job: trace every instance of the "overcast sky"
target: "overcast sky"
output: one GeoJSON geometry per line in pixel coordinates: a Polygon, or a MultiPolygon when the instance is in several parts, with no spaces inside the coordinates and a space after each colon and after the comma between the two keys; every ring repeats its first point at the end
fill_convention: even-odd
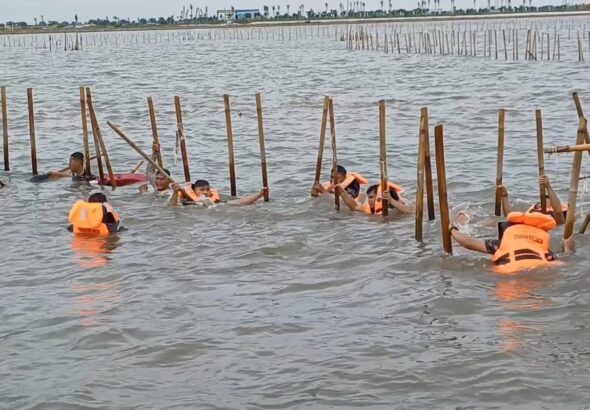
{"type": "MultiPolygon", "coordinates": [[[[324,10],[326,0],[275,0],[271,1],[257,0],[233,0],[229,1],[219,0],[93,0],[0,0],[0,22],[13,21],[23,21],[32,22],[34,18],[43,15],[45,20],[73,20],[74,14],[78,14],[80,20],[85,21],[91,18],[102,17],[114,17],[136,19],[140,17],[153,17],[178,15],[183,5],[187,6],[192,3],[194,7],[209,7],[209,14],[213,14],[215,10],[233,6],[237,8],[261,8],[265,6],[280,5],[282,13],[286,12],[286,5],[290,4],[292,13],[299,5],[304,4],[305,9],[324,10]]],[[[392,0],[393,8],[414,8],[418,0],[392,0]]],[[[367,10],[380,8],[380,0],[365,0],[367,10]]],[[[561,0],[533,0],[533,4],[537,5],[552,4],[561,4],[561,0]]],[[[472,6],[472,0],[456,0],[456,6],[464,9],[467,5],[472,6]]],[[[346,5],[346,0],[327,0],[330,8],[338,9],[340,1],[346,5]]],[[[450,0],[442,0],[439,5],[443,9],[450,9],[450,0]]],[[[476,0],[478,5],[487,6],[487,0],[476,0]]],[[[389,0],[384,0],[384,8],[387,9],[389,0]]],[[[513,0],[513,4],[520,4],[520,0],[513,0]]],[[[491,0],[492,5],[499,0],[491,0]]]]}

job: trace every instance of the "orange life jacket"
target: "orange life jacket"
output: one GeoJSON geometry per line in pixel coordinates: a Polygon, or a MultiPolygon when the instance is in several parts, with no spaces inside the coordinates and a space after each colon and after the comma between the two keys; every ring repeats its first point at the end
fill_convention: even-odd
{"type": "MultiPolygon", "coordinates": [[[[357,173],[353,172],[348,172],[344,181],[340,184],[344,190],[356,179],[360,185],[366,185],[369,181],[361,175],[357,173]]],[[[323,187],[326,191],[333,183],[329,181],[322,184],[323,187]]],[[[353,199],[357,200],[360,196],[360,189],[358,195],[353,199]]]]}
{"type": "MultiPolygon", "coordinates": [[[[200,195],[197,194],[192,187],[192,183],[188,182],[182,185],[183,191],[178,192],[181,200],[184,196],[184,192],[187,194],[188,198],[194,202],[198,202],[200,195]]],[[[214,203],[220,202],[220,197],[217,190],[211,186],[210,190],[210,194],[208,198],[214,203]]]]}
{"type": "MultiPolygon", "coordinates": [[[[379,184],[375,201],[375,205],[374,209],[371,209],[368,199],[364,201],[363,207],[363,211],[368,214],[373,214],[380,215],[382,212],[382,201],[381,197],[382,193],[381,184],[379,184]]],[[[392,182],[388,181],[389,188],[400,194],[404,192],[403,188],[396,184],[392,182]]],[[[401,197],[400,195],[400,200],[404,200],[401,197]]]]}
{"type": "Polygon", "coordinates": [[[85,201],[79,200],[72,207],[69,214],[69,221],[72,225],[74,235],[75,234],[81,234],[99,236],[107,236],[110,232],[107,225],[102,221],[106,212],[112,214],[116,222],[119,222],[119,217],[110,204],[106,203],[90,203],[85,201]]]}
{"type": "Polygon", "coordinates": [[[492,259],[496,267],[496,271],[500,273],[515,273],[521,270],[542,266],[554,261],[554,258],[550,251],[550,237],[548,232],[556,226],[556,222],[551,216],[539,213],[528,213],[512,212],[507,217],[508,222],[512,224],[504,231],[499,248],[494,254],[492,259]]]}

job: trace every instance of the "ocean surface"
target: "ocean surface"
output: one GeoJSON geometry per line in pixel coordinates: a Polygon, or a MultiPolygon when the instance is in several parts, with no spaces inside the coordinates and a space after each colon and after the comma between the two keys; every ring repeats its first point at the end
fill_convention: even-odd
{"type": "MultiPolygon", "coordinates": [[[[506,108],[506,139],[504,177],[514,208],[523,209],[538,199],[535,109],[542,109],[545,146],[575,144],[578,119],[570,93],[578,91],[585,110],[590,112],[590,74],[587,36],[584,40],[586,62],[577,62],[575,32],[561,26],[561,61],[528,61],[482,57],[351,51],[333,34],[274,38],[258,33],[247,38],[170,33],[96,34],[84,38],[82,51],[49,50],[28,35],[20,47],[0,42],[0,85],[7,85],[11,171],[0,174],[7,187],[0,189],[0,409],[359,409],[590,409],[590,284],[587,261],[590,243],[586,236],[576,236],[577,252],[550,268],[513,276],[495,275],[488,257],[454,247],[454,256],[443,256],[439,220],[425,222],[424,243],[414,241],[414,215],[383,219],[334,209],[330,198],[309,199],[318,146],[323,97],[334,98],[338,161],[376,183],[379,173],[378,100],[387,100],[388,173],[414,201],[420,107],[428,107],[431,125],[444,124],[448,193],[452,214],[465,209],[472,218],[465,230],[480,238],[495,238],[494,202],[498,109],[506,108]],[[63,168],[72,152],[83,150],[78,86],[91,86],[101,128],[115,171],[128,172],[140,157],[105,124],[111,119],[145,150],[151,151],[151,131],[146,99],[153,96],[165,166],[182,181],[182,165],[175,153],[174,95],[181,97],[192,178],[205,178],[226,195],[230,192],[223,94],[231,95],[238,193],[242,195],[260,190],[261,184],[255,93],[262,93],[271,202],[248,207],[174,208],[159,196],[138,194],[137,185],[104,191],[129,230],[114,237],[80,240],[66,230],[69,207],[98,189],[75,186],[68,180],[31,184],[26,88],[34,88],[36,133],[40,172],[63,168]],[[92,38],[110,38],[101,47],[92,38]]],[[[546,157],[546,172],[562,200],[567,200],[572,154],[546,157]]],[[[588,186],[582,182],[578,199],[579,221],[590,210],[588,186]]],[[[322,175],[327,178],[331,155],[328,139],[322,175]]],[[[557,249],[562,228],[553,232],[557,249]]],[[[585,155],[581,175],[590,171],[585,155]]],[[[521,48],[527,32],[521,29],[521,48]]]]}

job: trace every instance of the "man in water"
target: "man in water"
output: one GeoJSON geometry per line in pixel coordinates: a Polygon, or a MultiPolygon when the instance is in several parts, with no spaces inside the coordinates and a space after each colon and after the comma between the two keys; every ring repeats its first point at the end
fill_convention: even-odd
{"type": "Polygon", "coordinates": [[[182,186],[178,184],[172,184],[173,194],[171,200],[171,204],[175,206],[180,204],[183,205],[198,205],[208,207],[220,203],[225,203],[229,205],[249,205],[253,204],[263,197],[267,191],[267,188],[263,188],[259,192],[237,199],[226,201],[222,201],[216,189],[212,188],[207,180],[198,180],[193,183],[187,183],[182,186]]]}
{"type": "Polygon", "coordinates": [[[411,214],[414,210],[405,198],[400,197],[401,188],[394,184],[390,185],[389,190],[382,195],[380,195],[380,186],[376,184],[371,186],[367,190],[367,197],[365,202],[361,204],[355,200],[348,194],[347,190],[343,189],[340,185],[337,185],[337,191],[350,210],[369,214],[378,215],[382,214],[382,204],[384,200],[389,208],[397,210],[400,214],[411,214]]]}
{"type": "MultiPolygon", "coordinates": [[[[558,225],[565,223],[565,217],[567,210],[567,205],[562,205],[562,204],[557,195],[551,186],[547,176],[541,176],[539,179],[539,183],[545,185],[547,190],[547,197],[549,200],[549,205],[547,208],[547,214],[553,217],[556,221],[558,225]],[[563,212],[555,212],[555,210],[560,210],[563,212]]],[[[508,194],[505,186],[501,185],[497,188],[501,191],[501,202],[504,215],[508,215],[513,210],[508,200],[508,194]]],[[[542,212],[541,203],[536,203],[527,210],[527,212],[542,212]]]]}
{"type": "MultiPolygon", "coordinates": [[[[149,184],[143,184],[138,187],[140,193],[160,193],[158,194],[168,193],[172,194],[169,177],[171,173],[166,169],[162,168],[166,175],[163,174],[159,171],[149,162],[146,168],[146,174],[149,184]]],[[[160,145],[154,143],[152,149],[152,160],[156,163],[160,149],[160,145]]]]}
{"type": "Polygon", "coordinates": [[[72,180],[76,182],[84,181],[88,181],[96,179],[96,177],[92,175],[87,175],[85,171],[84,160],[84,155],[80,152],[75,152],[70,156],[69,163],[69,171],[52,171],[46,174],[51,179],[55,179],[67,177],[72,177],[72,180]]]}
{"type": "Polygon", "coordinates": [[[119,226],[120,220],[118,214],[108,202],[106,196],[102,193],[95,193],[90,196],[87,201],[77,201],[72,208],[69,215],[69,220],[71,224],[67,229],[76,234],[82,234],[104,236],[125,230],[125,227],[119,226]],[[96,206],[93,204],[101,204],[100,213],[97,214],[96,206]]]}
{"type": "MultiPolygon", "coordinates": [[[[338,173],[338,183],[348,194],[351,197],[355,200],[359,199],[361,185],[365,185],[369,182],[359,174],[352,172],[347,172],[346,168],[340,165],[337,166],[338,173]]],[[[318,182],[314,182],[311,191],[311,197],[315,198],[327,192],[333,195],[334,191],[334,187],[331,181],[321,184],[318,182]]]]}
{"type": "MultiPolygon", "coordinates": [[[[462,247],[469,250],[492,255],[492,261],[496,266],[496,270],[501,273],[514,273],[526,269],[538,267],[552,263],[557,260],[556,254],[550,250],[550,238],[549,233],[556,225],[555,219],[548,215],[536,212],[530,213],[513,212],[507,215],[507,220],[498,224],[498,239],[483,240],[474,238],[460,231],[456,224],[465,224],[466,216],[465,212],[460,212],[455,220],[455,224],[451,224],[449,228],[452,238],[462,247]]],[[[564,251],[571,252],[574,248],[573,236],[563,241],[564,251]]]]}

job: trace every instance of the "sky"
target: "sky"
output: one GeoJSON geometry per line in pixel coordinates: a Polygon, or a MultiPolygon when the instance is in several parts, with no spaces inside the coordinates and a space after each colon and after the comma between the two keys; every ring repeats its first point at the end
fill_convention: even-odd
{"type": "MultiPolygon", "coordinates": [[[[236,8],[258,8],[262,10],[263,5],[280,5],[281,13],[286,12],[286,5],[290,4],[290,9],[293,13],[299,5],[303,4],[305,9],[324,10],[326,0],[211,0],[0,0],[0,22],[13,21],[21,21],[32,22],[35,17],[44,16],[45,21],[53,20],[60,21],[66,20],[72,21],[76,12],[82,22],[92,18],[119,17],[133,20],[142,17],[178,16],[183,5],[187,6],[192,3],[194,7],[208,8],[210,16],[218,9],[228,8],[232,6],[236,8]]],[[[418,0],[392,0],[393,8],[414,8],[418,0]]],[[[380,9],[380,0],[365,0],[367,10],[380,9]]],[[[533,5],[561,4],[563,0],[533,0],[533,5]]],[[[456,7],[461,8],[472,7],[473,0],[456,0],[456,7]]],[[[327,0],[330,8],[338,9],[340,2],[346,5],[346,0],[327,0]]],[[[442,0],[439,5],[443,9],[450,9],[450,0],[442,0]]],[[[487,6],[487,0],[476,0],[478,5],[487,6]]],[[[384,8],[387,9],[389,0],[384,0],[384,8]]],[[[513,4],[520,4],[520,0],[513,0],[513,4]]],[[[499,0],[491,0],[492,5],[499,0]]]]}

